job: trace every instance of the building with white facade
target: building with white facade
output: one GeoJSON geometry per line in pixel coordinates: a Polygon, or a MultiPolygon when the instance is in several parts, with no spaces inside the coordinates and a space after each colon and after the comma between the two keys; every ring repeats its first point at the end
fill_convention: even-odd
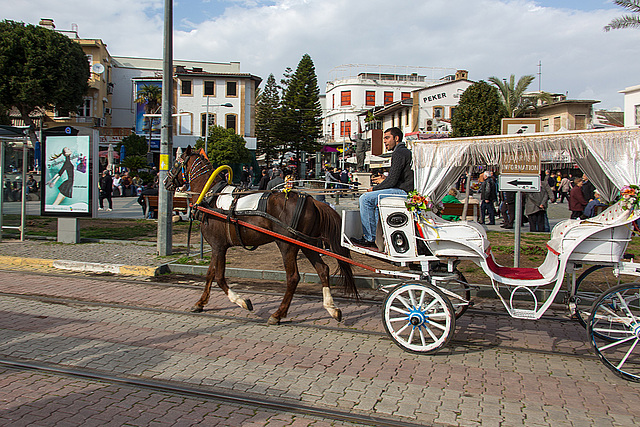
{"type": "Polygon", "coordinates": [[[333,69],[326,87],[326,95],[324,100],[323,123],[323,133],[327,144],[341,144],[350,142],[349,137],[356,133],[361,133],[366,129],[360,113],[364,110],[390,105],[403,100],[410,99],[414,90],[422,88],[454,79],[453,69],[417,67],[368,65],[342,65],[333,69]]]}
{"type": "Polygon", "coordinates": [[[640,85],[635,85],[637,86],[632,86],[618,92],[625,94],[624,95],[624,127],[639,126],[640,124],[640,85]]]}
{"type": "MultiPolygon", "coordinates": [[[[223,63],[174,60],[174,132],[173,143],[174,147],[184,147],[194,144],[197,139],[205,135],[207,110],[209,114],[209,125],[218,125],[232,129],[247,140],[248,148],[255,148],[255,94],[262,78],[240,71],[240,62],[223,63]]],[[[113,96],[112,119],[113,132],[117,134],[123,129],[134,129],[140,135],[149,136],[150,118],[142,106],[135,103],[137,91],[145,84],[162,85],[162,59],[155,59],[114,56],[113,60],[114,64],[113,77],[116,89],[113,96]]],[[[155,132],[156,124],[152,124],[152,148],[157,146],[160,132],[155,132]]]]}

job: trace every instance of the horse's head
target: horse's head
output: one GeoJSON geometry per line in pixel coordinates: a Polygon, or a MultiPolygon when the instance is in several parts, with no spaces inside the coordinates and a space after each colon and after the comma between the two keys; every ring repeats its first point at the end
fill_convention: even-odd
{"type": "Polygon", "coordinates": [[[201,174],[209,169],[208,162],[201,158],[202,156],[192,151],[190,145],[181,156],[177,158],[173,166],[168,172],[164,182],[164,186],[168,191],[187,190],[190,185],[192,180],[197,177],[194,172],[201,174]]]}

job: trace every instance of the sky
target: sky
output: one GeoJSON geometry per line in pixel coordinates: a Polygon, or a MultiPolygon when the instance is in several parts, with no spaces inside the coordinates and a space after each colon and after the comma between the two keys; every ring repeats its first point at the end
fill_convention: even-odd
{"type": "MultiPolygon", "coordinates": [[[[529,89],[568,94],[568,99],[593,99],[602,101],[595,108],[623,109],[623,95],[617,91],[640,84],[640,29],[602,31],[605,24],[627,12],[607,0],[198,0],[174,0],[174,59],[220,62],[240,61],[242,71],[266,79],[272,73],[278,81],[287,67],[294,69],[305,52],[313,58],[322,94],[333,69],[344,64],[362,64],[428,67],[451,70],[466,69],[472,81],[530,74],[537,76],[529,89]],[[542,76],[538,80],[539,63],[542,76]]],[[[57,29],[67,30],[76,25],[81,38],[102,38],[112,56],[134,56],[156,58],[162,57],[163,0],[32,0],[26,1],[0,0],[0,18],[35,24],[42,18],[53,18],[57,29]]]]}

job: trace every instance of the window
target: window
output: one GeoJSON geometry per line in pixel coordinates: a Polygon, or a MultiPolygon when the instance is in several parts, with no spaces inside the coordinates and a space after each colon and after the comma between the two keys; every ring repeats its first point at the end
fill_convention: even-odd
{"type": "Polygon", "coordinates": [[[553,131],[558,131],[561,127],[561,117],[559,116],[555,117],[554,116],[553,123],[554,127],[553,131]]]}
{"type": "Polygon", "coordinates": [[[442,119],[444,118],[444,108],[441,106],[435,106],[437,107],[433,107],[433,118],[442,119]]]}
{"type": "Polygon", "coordinates": [[[450,107],[450,119],[453,119],[456,108],[457,107],[450,107]]]}
{"type": "Polygon", "coordinates": [[[384,105],[387,105],[393,102],[393,92],[384,92],[384,105]]]}
{"type": "Polygon", "coordinates": [[[586,128],[586,115],[580,114],[576,114],[575,117],[575,130],[585,130],[586,128]]]}
{"type": "Polygon", "coordinates": [[[365,94],[365,105],[368,106],[375,106],[375,91],[366,91],[365,94]]]}
{"type": "Polygon", "coordinates": [[[351,121],[341,121],[340,124],[341,124],[340,135],[342,137],[348,137],[351,133],[351,121]]]}
{"type": "Polygon", "coordinates": [[[77,116],[82,117],[91,117],[91,98],[84,98],[82,103],[77,112],[77,116]]]}
{"type": "Polygon", "coordinates": [[[550,131],[549,126],[549,119],[547,118],[548,119],[543,119],[542,124],[542,131],[544,132],[548,132],[550,131]]]}
{"type": "Polygon", "coordinates": [[[181,83],[181,95],[192,95],[192,81],[188,80],[182,80],[181,83]]]}
{"type": "Polygon", "coordinates": [[[237,82],[235,81],[227,81],[226,84],[226,96],[229,97],[237,97],[237,82]]]}
{"type": "Polygon", "coordinates": [[[237,132],[236,129],[237,115],[235,114],[227,114],[226,117],[226,127],[227,129],[231,129],[235,132],[237,132]]]}
{"type": "MultiPolygon", "coordinates": [[[[201,116],[201,131],[200,135],[204,137],[206,133],[206,113],[202,113],[201,116]]],[[[210,112],[209,115],[209,127],[215,126],[216,122],[215,115],[210,112]]]]}
{"type": "Polygon", "coordinates": [[[207,96],[214,96],[215,94],[215,82],[213,81],[205,81],[204,84],[204,95],[207,96]]]}
{"type": "Polygon", "coordinates": [[[54,118],[58,119],[65,118],[69,118],[69,111],[67,110],[56,107],[54,111],[54,118]]]}
{"type": "Polygon", "coordinates": [[[408,126],[409,124],[409,113],[408,110],[405,116],[405,125],[408,126]]]}
{"type": "Polygon", "coordinates": [[[410,99],[411,97],[411,96],[410,92],[402,92],[401,95],[401,100],[410,99]]]}
{"type": "Polygon", "coordinates": [[[640,125],[640,105],[635,105],[635,123],[636,125],[640,125]]]}
{"type": "Polygon", "coordinates": [[[331,126],[331,138],[334,139],[335,139],[335,123],[332,123],[331,126]]]}
{"type": "Polygon", "coordinates": [[[335,94],[332,94],[332,109],[335,108],[335,94]]]}
{"type": "Polygon", "coordinates": [[[341,94],[341,106],[347,106],[351,105],[351,91],[342,91],[341,94]]]}

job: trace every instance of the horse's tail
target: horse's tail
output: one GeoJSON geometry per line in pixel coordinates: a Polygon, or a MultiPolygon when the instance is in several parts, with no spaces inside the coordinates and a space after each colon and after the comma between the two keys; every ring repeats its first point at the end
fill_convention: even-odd
{"type": "MultiPolygon", "coordinates": [[[[328,242],[331,251],[339,255],[350,258],[350,253],[349,249],[345,248],[341,245],[341,219],[339,215],[335,210],[325,203],[312,199],[319,213],[319,221],[321,232],[321,236],[322,240],[328,242]]],[[[355,297],[357,299],[359,298],[351,266],[348,262],[337,260],[344,287],[344,291],[346,295],[355,297]]]]}

